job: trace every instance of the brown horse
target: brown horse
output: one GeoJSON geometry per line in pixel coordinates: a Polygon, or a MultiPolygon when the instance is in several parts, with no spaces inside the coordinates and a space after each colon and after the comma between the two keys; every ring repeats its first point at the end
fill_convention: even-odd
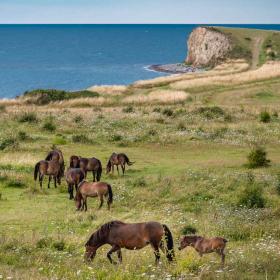
{"type": "Polygon", "coordinates": [[[60,177],[61,179],[64,175],[65,168],[64,159],[63,155],[61,150],[57,149],[50,151],[45,159],[46,161],[57,160],[59,162],[60,166],[60,177]]]}
{"type": "Polygon", "coordinates": [[[107,204],[108,206],[108,210],[110,210],[110,207],[113,201],[113,194],[112,190],[111,185],[101,182],[88,182],[84,181],[79,184],[75,199],[76,205],[77,210],[81,210],[87,211],[87,197],[99,197],[100,201],[100,203],[99,210],[102,206],[104,201],[104,196],[108,196],[107,204]]]}
{"type": "Polygon", "coordinates": [[[224,265],[225,259],[225,255],[224,251],[226,246],[227,240],[223,238],[219,237],[209,238],[209,239],[199,236],[184,236],[181,238],[179,250],[181,250],[188,246],[192,247],[198,252],[201,257],[205,254],[215,252],[221,256],[222,265],[224,265]]]}
{"type": "Polygon", "coordinates": [[[84,171],[85,175],[85,179],[87,177],[87,173],[88,171],[92,171],[93,177],[93,182],[98,181],[100,181],[102,173],[102,165],[100,160],[94,157],[90,158],[81,158],[83,157],[73,155],[73,156],[70,157],[70,167],[75,168],[80,168],[84,171]]]}
{"type": "Polygon", "coordinates": [[[36,183],[36,181],[39,173],[39,180],[41,189],[42,187],[42,186],[44,175],[49,175],[48,188],[50,188],[50,183],[53,176],[55,189],[57,187],[56,183],[61,184],[61,175],[60,170],[61,172],[61,166],[59,162],[60,161],[54,160],[49,161],[43,160],[41,161],[40,161],[35,165],[34,174],[34,179],[36,183]]]}
{"type": "Polygon", "coordinates": [[[169,261],[173,261],[175,258],[173,242],[173,237],[168,227],[157,222],[135,223],[130,224],[119,221],[112,221],[103,225],[95,232],[91,236],[85,245],[86,249],[85,258],[88,262],[95,257],[97,249],[103,245],[108,244],[112,246],[111,250],[106,254],[110,262],[115,264],[111,257],[112,252],[117,252],[119,262],[122,262],[121,248],[125,248],[131,250],[141,249],[150,244],[153,248],[156,260],[156,264],[158,264],[160,257],[159,249],[166,253],[166,256],[169,261]],[[164,246],[164,239],[166,242],[166,246],[164,246]]]}
{"type": "Polygon", "coordinates": [[[70,200],[74,198],[73,191],[74,193],[74,185],[77,193],[78,185],[83,181],[85,176],[83,170],[79,168],[68,168],[67,172],[66,170],[65,178],[68,185],[68,192],[70,196],[69,198],[70,200]]]}
{"type": "Polygon", "coordinates": [[[129,167],[130,166],[134,164],[134,162],[130,162],[130,161],[126,154],[122,153],[117,154],[117,153],[114,152],[109,159],[107,164],[106,171],[107,175],[112,169],[112,173],[114,173],[114,165],[116,165],[117,166],[118,175],[119,173],[119,167],[118,167],[120,165],[122,169],[123,174],[124,176],[125,171],[125,167],[126,163],[129,167]]]}

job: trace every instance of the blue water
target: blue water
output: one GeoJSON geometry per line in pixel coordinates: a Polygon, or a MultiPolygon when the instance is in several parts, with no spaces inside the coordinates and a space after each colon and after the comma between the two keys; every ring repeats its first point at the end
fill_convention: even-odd
{"type": "MultiPolygon", "coordinates": [[[[13,97],[21,94],[25,91],[37,88],[53,88],[69,90],[83,89],[95,84],[129,84],[136,80],[151,78],[165,74],[148,71],[144,67],[154,64],[182,62],[186,56],[186,41],[190,33],[197,25],[0,25],[0,98],[7,97],[13,97]]],[[[280,30],[280,25],[223,25],[252,28],[280,30]]]]}

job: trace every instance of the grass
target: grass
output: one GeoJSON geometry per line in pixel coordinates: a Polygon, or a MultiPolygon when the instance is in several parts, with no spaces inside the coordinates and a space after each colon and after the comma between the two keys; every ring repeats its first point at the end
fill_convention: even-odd
{"type": "Polygon", "coordinates": [[[225,65],[209,73],[186,76],[166,77],[164,87],[158,80],[122,88],[99,90],[99,96],[56,101],[44,106],[35,106],[18,100],[5,103],[5,110],[1,112],[0,127],[0,138],[5,147],[0,153],[0,274],[2,278],[27,279],[218,279],[277,279],[280,274],[279,264],[280,224],[279,168],[280,164],[279,139],[279,119],[275,113],[280,111],[279,102],[275,102],[280,96],[280,81],[276,70],[278,63],[274,62],[256,70],[239,74],[231,72],[225,65]],[[83,263],[84,244],[89,237],[100,225],[114,219],[132,222],[155,220],[167,224],[172,231],[176,249],[181,235],[194,233],[204,236],[222,236],[229,240],[226,252],[226,267],[221,271],[218,257],[212,254],[200,258],[194,250],[176,251],[177,262],[170,266],[163,257],[160,266],[155,268],[153,252],[149,247],[139,251],[123,250],[124,263],[115,267],[109,264],[105,256],[110,246],[101,247],[93,264],[83,263]],[[102,174],[102,180],[111,184],[114,192],[114,203],[110,212],[104,208],[97,211],[98,199],[88,199],[88,213],[75,212],[74,202],[68,200],[67,187],[65,181],[56,190],[51,183],[51,189],[46,189],[47,179],[42,190],[33,182],[33,171],[35,163],[44,158],[53,144],[62,150],[68,167],[70,155],[76,154],[87,157],[96,157],[102,160],[103,170],[112,151],[125,152],[135,164],[128,168],[125,176],[102,174]],[[271,160],[269,166],[250,169],[245,165],[252,146],[265,147],[266,159],[271,160]],[[169,93],[168,102],[163,102],[164,96],[150,102],[124,102],[125,98],[142,95],[147,97],[153,92],[169,93]],[[174,102],[171,97],[180,82],[180,91],[193,99],[174,102]],[[265,111],[270,113],[271,121],[267,123],[260,122],[260,114],[265,111]],[[55,131],[50,131],[42,128],[45,122],[51,120],[55,125],[55,131]],[[36,109],[36,122],[31,116],[36,109]]]}

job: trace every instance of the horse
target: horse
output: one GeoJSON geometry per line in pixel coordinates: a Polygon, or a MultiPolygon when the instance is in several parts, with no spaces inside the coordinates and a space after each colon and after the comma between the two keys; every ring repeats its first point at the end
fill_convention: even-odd
{"type": "Polygon", "coordinates": [[[225,255],[224,251],[227,243],[228,242],[226,239],[219,237],[209,238],[209,239],[199,236],[184,236],[181,238],[179,250],[181,250],[189,246],[193,247],[199,254],[201,258],[204,254],[215,252],[221,256],[221,260],[223,266],[224,265],[225,259],[225,255]]]}
{"type": "Polygon", "coordinates": [[[85,175],[83,171],[79,168],[68,168],[68,169],[65,174],[65,178],[68,185],[68,192],[70,196],[69,198],[70,200],[74,198],[73,191],[74,193],[74,185],[77,193],[78,186],[84,179],[85,175]]]}
{"type": "Polygon", "coordinates": [[[36,183],[36,181],[39,173],[39,180],[41,189],[44,175],[49,175],[48,188],[50,188],[51,177],[52,178],[53,176],[55,189],[57,187],[56,183],[57,181],[60,186],[61,182],[61,166],[59,162],[60,161],[54,160],[49,161],[45,160],[43,160],[36,163],[34,170],[34,179],[36,183]]]}
{"type": "Polygon", "coordinates": [[[104,201],[104,196],[108,196],[107,205],[109,211],[111,205],[113,201],[113,194],[112,190],[111,185],[108,184],[103,182],[89,182],[83,181],[79,184],[78,188],[78,192],[77,190],[75,200],[77,210],[86,211],[87,211],[87,197],[99,197],[100,201],[100,203],[99,210],[102,206],[104,201]]]}
{"type": "Polygon", "coordinates": [[[81,158],[83,157],[73,155],[73,156],[70,157],[70,167],[75,168],[80,168],[84,171],[85,175],[85,179],[87,177],[87,173],[88,171],[92,171],[93,177],[93,182],[98,181],[100,181],[102,173],[102,165],[100,160],[94,157],[90,158],[81,158]]]}
{"type": "Polygon", "coordinates": [[[103,225],[95,232],[91,236],[85,245],[86,250],[84,256],[86,261],[90,261],[94,259],[97,249],[102,246],[108,244],[112,246],[111,250],[107,253],[107,257],[111,263],[115,264],[117,263],[112,260],[111,255],[113,252],[117,252],[119,262],[122,263],[122,256],[121,249],[125,248],[129,250],[138,250],[143,248],[149,244],[151,245],[154,251],[156,261],[156,265],[159,263],[160,257],[159,249],[166,253],[166,256],[170,263],[175,257],[172,233],[166,225],[156,222],[132,223],[125,223],[121,221],[112,221],[103,225]],[[163,243],[165,239],[166,244],[163,243]]]}
{"type": "Polygon", "coordinates": [[[65,168],[64,159],[63,155],[61,150],[57,149],[50,151],[46,157],[45,159],[46,161],[57,160],[59,162],[60,166],[60,177],[61,179],[64,175],[65,168]]]}
{"type": "Polygon", "coordinates": [[[114,152],[109,159],[107,165],[106,170],[106,174],[108,174],[112,169],[112,173],[114,173],[114,165],[116,165],[117,166],[118,176],[119,174],[119,170],[118,166],[120,165],[121,165],[123,176],[125,172],[125,167],[126,163],[129,167],[130,166],[134,164],[134,162],[130,162],[130,161],[126,154],[122,153],[117,154],[117,153],[114,152]]]}

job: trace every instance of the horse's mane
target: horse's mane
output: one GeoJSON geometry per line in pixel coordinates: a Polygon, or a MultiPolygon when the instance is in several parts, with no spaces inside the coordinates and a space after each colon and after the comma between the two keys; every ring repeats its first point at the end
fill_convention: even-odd
{"type": "Polygon", "coordinates": [[[112,227],[120,226],[126,224],[120,221],[116,220],[115,221],[111,221],[107,223],[102,225],[97,231],[92,234],[90,238],[85,245],[86,246],[90,246],[94,244],[102,243],[104,240],[108,235],[112,227]]]}

